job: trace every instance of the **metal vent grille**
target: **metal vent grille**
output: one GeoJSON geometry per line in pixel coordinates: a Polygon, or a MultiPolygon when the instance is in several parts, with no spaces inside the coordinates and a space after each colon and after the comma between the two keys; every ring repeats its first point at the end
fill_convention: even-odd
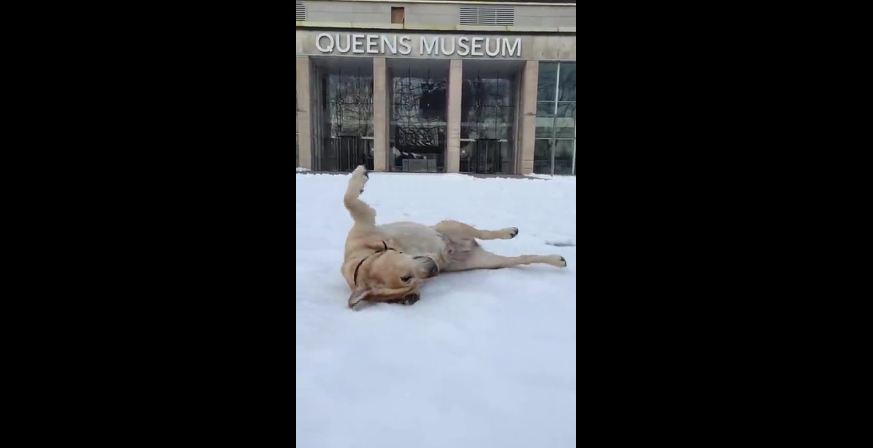
{"type": "Polygon", "coordinates": [[[296,21],[305,21],[306,19],[306,9],[304,3],[301,1],[296,1],[296,21]]]}
{"type": "Polygon", "coordinates": [[[459,24],[464,25],[481,25],[504,26],[509,26],[514,25],[515,13],[515,9],[510,7],[477,7],[461,6],[459,12],[459,24]]]}

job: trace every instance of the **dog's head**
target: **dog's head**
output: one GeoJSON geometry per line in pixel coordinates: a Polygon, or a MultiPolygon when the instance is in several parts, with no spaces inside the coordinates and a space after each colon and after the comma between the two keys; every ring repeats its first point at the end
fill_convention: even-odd
{"type": "Polygon", "coordinates": [[[438,275],[439,268],[435,260],[429,257],[421,256],[414,256],[392,249],[386,244],[380,242],[381,249],[363,257],[349,260],[343,268],[344,272],[350,276],[353,289],[348,301],[349,307],[353,308],[362,301],[377,302],[390,302],[413,303],[418,300],[421,285],[425,279],[438,275]]]}

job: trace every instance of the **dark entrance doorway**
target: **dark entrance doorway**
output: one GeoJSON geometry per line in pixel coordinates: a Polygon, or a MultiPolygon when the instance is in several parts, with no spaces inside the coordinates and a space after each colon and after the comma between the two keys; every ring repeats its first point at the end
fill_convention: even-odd
{"type": "Polygon", "coordinates": [[[342,136],[328,139],[324,145],[322,165],[321,169],[325,171],[352,171],[359,165],[365,165],[368,170],[373,170],[373,162],[372,139],[350,136],[342,136]]]}
{"type": "Polygon", "coordinates": [[[397,59],[388,59],[387,63],[391,85],[389,90],[390,94],[389,160],[388,166],[391,171],[420,172],[445,172],[447,95],[449,61],[420,59],[413,60],[397,59]]]}
{"type": "Polygon", "coordinates": [[[462,154],[460,172],[466,172],[488,174],[493,174],[502,172],[503,162],[500,141],[495,139],[479,139],[467,145],[462,154]]]}
{"type": "Polygon", "coordinates": [[[318,171],[339,172],[353,171],[357,165],[365,164],[368,169],[373,169],[373,97],[372,60],[362,58],[321,57],[313,57],[313,96],[316,100],[314,122],[314,138],[317,143],[313,149],[313,168],[318,171]]]}
{"type": "Polygon", "coordinates": [[[460,147],[461,161],[459,168],[461,172],[492,174],[513,172],[515,157],[514,146],[517,93],[519,73],[522,65],[515,61],[491,61],[465,60],[463,66],[462,86],[460,147]]]}

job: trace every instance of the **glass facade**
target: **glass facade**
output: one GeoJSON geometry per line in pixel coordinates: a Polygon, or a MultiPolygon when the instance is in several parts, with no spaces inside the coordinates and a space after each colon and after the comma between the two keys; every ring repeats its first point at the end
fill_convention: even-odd
{"type": "Polygon", "coordinates": [[[411,69],[396,71],[391,78],[392,92],[389,160],[393,161],[393,171],[429,172],[445,172],[447,93],[447,74],[427,73],[413,73],[411,69]]]}
{"type": "Polygon", "coordinates": [[[493,76],[483,77],[476,74],[464,77],[462,87],[460,161],[460,172],[491,173],[511,173],[513,164],[513,125],[515,118],[514,89],[515,85],[512,79],[493,76]]]}
{"type": "Polygon", "coordinates": [[[316,171],[349,172],[362,163],[371,171],[378,165],[380,170],[414,172],[446,172],[449,166],[462,173],[519,174],[530,169],[532,156],[534,174],[576,175],[576,98],[574,62],[538,62],[538,76],[531,80],[523,77],[527,61],[470,59],[458,64],[448,59],[416,59],[388,58],[384,61],[361,57],[314,57],[310,60],[309,83],[297,85],[298,92],[308,87],[308,105],[301,102],[297,107],[299,126],[307,117],[308,129],[298,129],[296,137],[296,162],[316,171]],[[451,137],[448,130],[449,72],[457,82],[452,112],[458,121],[451,137]],[[534,148],[520,146],[521,124],[535,126],[522,134],[529,138],[532,132],[534,148]],[[523,95],[534,102],[536,108],[523,120],[521,108],[523,95]],[[447,150],[450,142],[459,145],[449,161],[447,150]],[[377,90],[385,98],[375,98],[375,80],[386,83],[377,90]],[[521,85],[522,80],[535,82],[536,90],[521,85]],[[384,113],[375,113],[375,103],[385,107],[384,113]],[[377,133],[382,146],[375,148],[377,133]]]}
{"type": "MultiPolygon", "coordinates": [[[[295,161],[295,167],[300,167],[299,158],[299,122],[299,118],[296,118],[295,127],[296,134],[295,137],[296,156],[295,161]]],[[[299,105],[295,94],[295,108],[296,110],[295,115],[298,115],[300,112],[299,105]]]]}
{"type": "Polygon", "coordinates": [[[541,62],[539,66],[534,161],[534,172],[541,174],[576,174],[576,83],[576,63],[541,62]]]}
{"type": "Polygon", "coordinates": [[[373,136],[373,83],[372,76],[353,73],[341,73],[329,74],[325,77],[326,87],[325,85],[326,101],[327,133],[330,137],[349,136],[373,136]]]}
{"type": "Polygon", "coordinates": [[[323,107],[323,143],[321,152],[320,169],[326,171],[351,171],[358,165],[363,164],[369,169],[373,169],[373,150],[372,146],[373,128],[373,83],[371,71],[334,69],[324,74],[321,88],[324,96],[323,107]]]}

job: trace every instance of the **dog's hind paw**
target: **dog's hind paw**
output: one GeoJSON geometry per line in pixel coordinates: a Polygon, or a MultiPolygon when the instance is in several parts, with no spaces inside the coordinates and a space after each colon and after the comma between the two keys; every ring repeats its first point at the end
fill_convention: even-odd
{"type": "Polygon", "coordinates": [[[556,255],[547,255],[543,261],[545,263],[559,268],[563,268],[567,267],[567,263],[566,259],[562,256],[556,255]]]}

